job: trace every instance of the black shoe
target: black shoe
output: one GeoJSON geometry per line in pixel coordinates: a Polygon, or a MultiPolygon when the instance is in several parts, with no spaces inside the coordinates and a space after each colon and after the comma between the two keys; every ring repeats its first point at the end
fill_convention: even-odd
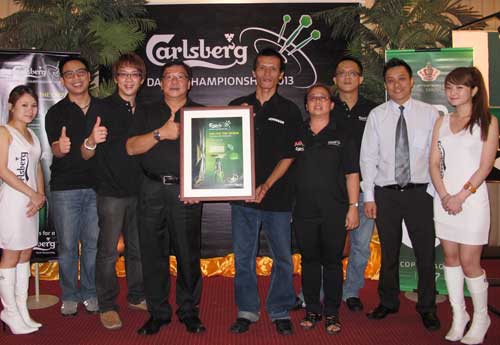
{"type": "Polygon", "coordinates": [[[277,332],[282,335],[289,335],[293,333],[291,320],[289,319],[278,319],[273,322],[275,323],[277,332]]]}
{"type": "Polygon", "coordinates": [[[153,317],[149,317],[151,318],[136,332],[140,335],[149,335],[156,334],[162,326],[167,325],[172,321],[169,319],[157,319],[153,317]]]}
{"type": "Polygon", "coordinates": [[[194,316],[190,316],[192,317],[187,317],[181,320],[180,321],[186,326],[187,332],[192,333],[201,333],[205,331],[206,329],[199,318],[200,317],[194,316]]]}
{"type": "Polygon", "coordinates": [[[435,312],[425,312],[420,314],[422,318],[422,321],[427,330],[431,331],[435,331],[440,329],[440,322],[435,312]]]}
{"type": "Polygon", "coordinates": [[[356,312],[363,310],[363,305],[361,301],[358,297],[351,297],[346,299],[346,303],[349,309],[350,310],[356,312]]]}
{"type": "Polygon", "coordinates": [[[243,333],[248,331],[251,323],[252,323],[249,319],[243,318],[237,318],[235,322],[231,325],[230,330],[233,333],[243,333]]]}
{"type": "Polygon", "coordinates": [[[300,297],[296,296],[295,302],[293,307],[289,310],[300,310],[304,308],[304,303],[302,299],[300,297]]]}
{"type": "Polygon", "coordinates": [[[391,309],[386,307],[382,305],[377,306],[374,310],[367,314],[367,317],[370,319],[375,319],[377,320],[385,318],[388,314],[396,313],[399,311],[396,309],[391,309]]]}

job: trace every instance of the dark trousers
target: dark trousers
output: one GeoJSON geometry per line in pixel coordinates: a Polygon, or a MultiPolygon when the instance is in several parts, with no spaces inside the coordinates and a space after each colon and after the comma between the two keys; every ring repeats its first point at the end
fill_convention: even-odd
{"type": "Polygon", "coordinates": [[[343,250],[347,233],[345,227],[345,220],[346,212],[345,211],[334,212],[336,217],[332,217],[327,221],[319,219],[305,219],[293,217],[293,225],[301,255],[302,269],[302,289],[304,296],[307,311],[322,314],[322,310],[320,298],[320,292],[323,281],[324,299],[324,311],[325,315],[338,315],[338,311],[341,303],[343,278],[342,263],[343,250]]]}
{"type": "Polygon", "coordinates": [[[143,277],[139,243],[137,216],[137,197],[125,197],[121,198],[97,195],[97,200],[98,222],[100,230],[97,245],[96,268],[96,286],[100,312],[104,312],[112,310],[117,310],[116,299],[119,293],[119,284],[116,275],[115,265],[118,255],[117,246],[120,234],[123,232],[125,245],[125,258],[126,276],[128,291],[127,300],[131,303],[136,304],[141,302],[144,298],[143,277]]]}
{"type": "Polygon", "coordinates": [[[139,233],[141,248],[146,299],[151,317],[162,319],[170,319],[172,315],[172,309],[168,301],[170,288],[169,259],[172,246],[177,260],[177,274],[176,293],[177,315],[180,320],[198,315],[198,306],[201,297],[202,283],[200,265],[201,235],[201,204],[186,205],[179,200],[179,185],[167,185],[145,178],[142,183],[139,200],[139,233]]]}
{"type": "Polygon", "coordinates": [[[402,238],[402,221],[404,220],[414,250],[418,275],[418,301],[416,307],[419,312],[426,312],[435,311],[435,250],[434,246],[435,240],[435,232],[433,218],[433,200],[424,187],[401,191],[377,187],[375,187],[375,199],[377,207],[377,214],[376,223],[381,245],[381,267],[378,291],[382,306],[393,309],[399,309],[399,257],[402,238]]]}

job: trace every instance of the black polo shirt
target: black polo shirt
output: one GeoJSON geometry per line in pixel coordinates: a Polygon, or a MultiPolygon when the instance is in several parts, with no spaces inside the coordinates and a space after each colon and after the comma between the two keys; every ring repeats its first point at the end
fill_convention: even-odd
{"type": "Polygon", "coordinates": [[[337,216],[339,210],[346,210],[349,202],[345,175],[353,173],[359,173],[359,151],[353,138],[337,128],[331,119],[329,124],[316,135],[312,132],[308,121],[302,125],[298,138],[294,144],[296,158],[294,163],[295,173],[295,179],[294,183],[296,200],[294,211],[294,217],[309,218],[337,216]]]}
{"type": "Polygon", "coordinates": [[[70,152],[61,158],[53,157],[51,168],[50,186],[52,191],[93,188],[95,183],[92,172],[93,166],[93,160],[86,161],[82,157],[80,149],[81,145],[92,129],[95,124],[97,116],[103,113],[102,101],[91,96],[91,102],[86,114],[81,109],[76,103],[72,103],[67,95],[66,97],[51,107],[48,111],[45,118],[45,128],[50,146],[54,142],[58,140],[61,134],[62,127],[66,126],[66,133],[71,142],[70,152]]]}
{"type": "MultiPolygon", "coordinates": [[[[257,99],[255,93],[233,100],[229,105],[240,105],[244,103],[253,106],[253,110],[255,114],[254,121],[254,145],[256,184],[258,186],[265,182],[281,159],[294,157],[293,142],[297,134],[297,130],[302,122],[302,116],[300,111],[296,104],[276,93],[266,102],[262,106],[257,99]]],[[[260,204],[250,203],[246,203],[245,206],[258,208],[269,211],[290,211],[292,202],[291,188],[289,181],[289,172],[277,181],[268,192],[260,204]]]]}
{"type": "MultiPolygon", "coordinates": [[[[139,158],[142,169],[151,174],[160,175],[167,175],[180,176],[180,141],[179,138],[175,140],[163,140],[159,142],[139,158]]],[[[139,116],[135,116],[130,137],[131,136],[141,135],[162,127],[171,115],[171,110],[162,98],[160,101],[147,105],[144,112],[139,116]]],[[[184,107],[198,107],[203,106],[188,99],[184,107]]],[[[180,110],[175,113],[174,121],[180,123],[180,110]]]]}
{"type": "Polygon", "coordinates": [[[130,132],[134,117],[140,117],[143,107],[137,103],[135,112],[133,112],[131,104],[123,99],[116,93],[102,100],[107,111],[100,114],[101,120],[101,124],[107,128],[108,134],[106,142],[97,145],[96,153],[93,159],[95,160],[95,176],[97,184],[96,190],[99,195],[118,197],[122,197],[133,196],[137,194],[138,190],[140,174],[137,157],[128,155],[126,151],[126,141],[130,132]]]}

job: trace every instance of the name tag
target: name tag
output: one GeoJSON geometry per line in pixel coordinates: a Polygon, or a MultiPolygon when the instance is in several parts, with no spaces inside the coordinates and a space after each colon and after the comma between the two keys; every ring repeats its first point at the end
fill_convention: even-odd
{"type": "Polygon", "coordinates": [[[329,141],[328,140],[327,145],[332,146],[339,146],[341,145],[341,141],[339,140],[332,140],[334,141],[329,141]]]}
{"type": "Polygon", "coordinates": [[[268,120],[269,121],[275,122],[283,125],[285,124],[285,121],[281,120],[278,119],[273,117],[269,117],[268,120]]]}

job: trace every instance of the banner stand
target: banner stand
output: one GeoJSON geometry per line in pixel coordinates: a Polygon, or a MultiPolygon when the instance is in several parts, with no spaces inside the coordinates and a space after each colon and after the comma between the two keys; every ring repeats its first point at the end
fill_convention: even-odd
{"type": "Polygon", "coordinates": [[[52,295],[40,295],[39,282],[39,262],[34,263],[35,267],[35,295],[28,297],[27,305],[30,310],[43,309],[53,306],[59,302],[59,297],[52,295]]]}
{"type": "MultiPolygon", "coordinates": [[[[418,295],[416,291],[414,292],[405,292],[404,295],[406,298],[407,299],[416,303],[417,301],[418,303],[418,295]]],[[[436,297],[436,303],[441,303],[446,301],[447,299],[446,295],[437,294],[436,297]]]]}

